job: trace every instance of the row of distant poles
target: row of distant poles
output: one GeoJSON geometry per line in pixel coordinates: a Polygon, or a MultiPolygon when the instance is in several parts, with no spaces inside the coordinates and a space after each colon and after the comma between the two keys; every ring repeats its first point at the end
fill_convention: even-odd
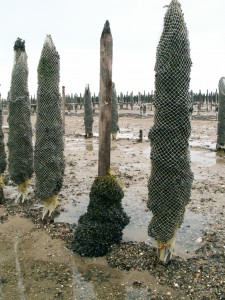
{"type": "MultiPolygon", "coordinates": [[[[211,107],[211,111],[213,106],[215,106],[215,110],[218,112],[218,119],[217,142],[217,151],[225,151],[225,77],[222,77],[219,81],[219,95],[216,90],[215,94],[211,93],[203,94],[202,95],[200,91],[199,94],[195,94],[191,91],[190,95],[192,99],[192,103],[197,105],[197,111],[199,114],[204,103],[206,104],[206,111],[209,111],[209,104],[211,107]]],[[[101,124],[106,126],[107,130],[109,130],[108,125],[109,119],[111,119],[111,111],[110,107],[112,99],[110,95],[108,106],[102,106],[103,96],[103,90],[104,92],[104,98],[109,95],[111,89],[112,93],[112,86],[107,85],[107,78],[103,78],[106,79],[101,81],[102,91],[100,89],[99,98],[99,105],[102,109],[100,115],[105,112],[108,117],[104,119],[107,123],[101,124]],[[102,86],[103,82],[105,86],[102,86]]],[[[66,105],[67,105],[66,101],[65,86],[62,86],[62,109],[63,127],[65,133],[65,117],[66,105]]],[[[105,55],[110,56],[109,62],[112,63],[112,58],[107,51],[101,52],[105,55]]],[[[141,109],[143,113],[145,108],[146,110],[146,106],[142,106],[141,109]]],[[[101,69],[101,74],[107,74],[102,71],[101,69]]],[[[107,61],[103,62],[108,65],[107,61]]],[[[102,61],[104,56],[100,58],[102,61]]],[[[133,105],[131,105],[131,109],[133,109],[133,105]]],[[[112,56],[112,50],[110,55],[112,56]]],[[[151,95],[153,101],[153,95],[151,95]]],[[[121,110],[123,107],[123,102],[122,105],[121,110]]],[[[104,138],[102,141],[106,141],[104,138]]],[[[102,68],[102,62],[101,66],[102,68]]],[[[111,68],[112,71],[112,65],[111,68]]],[[[132,93],[131,96],[132,99],[132,93]]],[[[128,102],[127,105],[128,108],[128,102]]]]}
{"type": "MultiPolygon", "coordinates": [[[[117,102],[119,109],[130,109],[132,110],[138,106],[144,113],[144,109],[148,108],[151,112],[153,110],[154,102],[154,92],[148,93],[146,94],[144,90],[144,93],[138,92],[137,95],[132,92],[125,95],[121,92],[117,97],[117,102]]],[[[218,94],[217,89],[213,92],[209,92],[203,93],[200,90],[197,94],[190,90],[190,95],[193,107],[193,111],[199,112],[204,111],[208,112],[211,111],[217,111],[218,107],[218,94]]],[[[78,94],[65,94],[65,107],[70,113],[74,108],[75,112],[83,108],[84,104],[84,97],[81,93],[78,97],[78,94]]],[[[93,104],[93,110],[98,106],[99,100],[99,96],[96,96],[95,93],[91,96],[92,106],[93,104]]],[[[35,95],[30,97],[30,101],[33,112],[35,112],[37,103],[35,95]]],[[[4,100],[6,106],[8,101],[4,100]]]]}

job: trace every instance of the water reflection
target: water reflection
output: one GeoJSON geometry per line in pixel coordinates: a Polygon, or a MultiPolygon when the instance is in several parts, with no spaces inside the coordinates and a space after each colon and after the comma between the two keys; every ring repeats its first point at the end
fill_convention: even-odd
{"type": "Polygon", "coordinates": [[[217,164],[221,164],[225,163],[225,152],[222,153],[216,152],[216,162],[217,164]]]}
{"type": "Polygon", "coordinates": [[[72,268],[73,280],[73,293],[74,299],[85,300],[96,300],[99,298],[96,298],[94,291],[93,284],[89,282],[85,281],[84,277],[80,273],[75,265],[74,264],[72,268]]]}
{"type": "MultiPolygon", "coordinates": [[[[125,195],[122,201],[126,213],[131,217],[130,222],[125,228],[123,232],[123,240],[127,242],[132,241],[151,243],[153,243],[148,235],[148,225],[152,216],[150,212],[146,210],[146,203],[141,198],[138,192],[142,191],[141,195],[147,195],[148,193],[147,187],[137,183],[133,183],[129,188],[125,190],[125,195]]],[[[176,253],[181,256],[188,251],[190,255],[194,255],[195,251],[199,246],[199,245],[196,241],[201,234],[201,232],[210,220],[205,216],[199,212],[195,213],[187,209],[186,210],[184,221],[178,232],[176,247],[176,253]]],[[[69,202],[64,207],[65,211],[60,214],[60,215],[55,221],[73,223],[77,223],[79,218],[86,210],[89,203],[89,196],[76,196],[75,206],[68,198],[69,202]]],[[[218,162],[220,163],[224,162],[224,158],[218,157],[215,152],[204,150],[195,150],[191,149],[191,159],[192,163],[208,167],[212,166],[218,162]]],[[[111,169],[113,173],[122,172],[124,166],[117,163],[119,162],[113,162],[111,165],[111,169]]],[[[116,147],[125,153],[135,153],[135,147],[128,147],[116,145],[116,147]]],[[[134,162],[136,163],[132,163],[132,167],[142,170],[144,167],[142,163],[134,162]]],[[[142,152],[144,156],[149,156],[150,152],[149,145],[146,145],[146,148],[142,152]]],[[[195,178],[201,176],[201,169],[195,172],[195,178]]],[[[88,141],[87,142],[88,146],[93,144],[88,141]]]]}
{"type": "MultiPolygon", "coordinates": [[[[8,196],[11,200],[12,199],[18,195],[18,190],[17,186],[13,185],[5,185],[4,187],[3,185],[4,194],[7,199],[8,196]]],[[[31,186],[29,186],[28,189],[28,195],[31,194],[35,193],[34,192],[34,188],[31,186]]]]}
{"type": "MultiPolygon", "coordinates": [[[[129,188],[126,192],[122,202],[125,212],[131,217],[130,222],[123,231],[123,241],[127,242],[132,241],[141,242],[145,242],[152,245],[152,241],[148,234],[148,225],[152,216],[151,212],[146,209],[146,203],[140,199],[135,197],[135,193],[133,188],[129,188]]],[[[195,241],[201,236],[201,232],[210,221],[210,217],[206,216],[201,213],[194,213],[188,209],[186,209],[183,223],[181,227],[178,231],[175,252],[182,257],[186,258],[188,252],[190,256],[195,254],[195,250],[199,249],[199,244],[195,241]]],[[[55,220],[55,222],[66,222],[71,224],[75,223],[77,224],[79,217],[86,212],[87,207],[89,203],[89,197],[79,197],[78,201],[76,205],[69,203],[65,204],[64,210],[55,220]]]]}
{"type": "MultiPolygon", "coordinates": [[[[190,149],[191,162],[196,163],[203,164],[205,168],[206,167],[209,167],[214,165],[217,164],[225,163],[225,156],[217,153],[216,151],[212,151],[203,149],[190,149]]],[[[147,157],[150,157],[151,148],[150,147],[146,147],[143,151],[143,155],[147,157]]],[[[126,149],[122,151],[126,152],[126,149]]]]}
{"type": "Polygon", "coordinates": [[[87,151],[93,151],[93,141],[91,140],[85,140],[85,146],[87,151]]]}
{"type": "Polygon", "coordinates": [[[216,152],[210,151],[196,150],[192,150],[190,151],[191,157],[191,162],[196,162],[200,164],[204,164],[204,167],[208,167],[212,166],[216,164],[216,152]]]}
{"type": "Polygon", "coordinates": [[[118,146],[116,145],[112,145],[111,147],[111,151],[114,151],[118,149],[118,146]]]}
{"type": "Polygon", "coordinates": [[[97,146],[97,141],[91,138],[90,139],[82,138],[67,138],[66,141],[66,150],[72,151],[83,150],[92,151],[97,150],[98,144],[97,146]]]}
{"type": "MultiPolygon", "coordinates": [[[[79,278],[84,279],[83,284],[88,287],[89,293],[85,291],[84,296],[84,298],[76,298],[79,299],[92,299],[97,299],[101,300],[110,299],[121,299],[121,300],[125,299],[126,293],[125,285],[121,283],[123,276],[123,272],[118,270],[113,270],[109,268],[107,264],[105,265],[102,264],[102,259],[98,258],[95,262],[87,263],[91,259],[83,259],[83,265],[80,264],[78,268],[79,271],[82,276],[79,278]]],[[[75,279],[78,279],[79,274],[75,279]]]]}

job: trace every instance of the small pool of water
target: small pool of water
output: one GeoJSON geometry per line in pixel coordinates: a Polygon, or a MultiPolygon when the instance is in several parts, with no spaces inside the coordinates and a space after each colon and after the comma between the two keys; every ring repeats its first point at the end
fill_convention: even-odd
{"type": "Polygon", "coordinates": [[[191,162],[196,162],[202,164],[204,164],[205,167],[209,167],[216,164],[217,163],[216,156],[216,152],[211,151],[197,150],[193,150],[192,148],[190,152],[191,156],[191,162]]]}
{"type": "Polygon", "coordinates": [[[66,150],[70,151],[74,150],[75,151],[80,150],[95,151],[98,149],[98,145],[96,140],[94,139],[76,138],[67,138],[66,141],[66,150]]]}
{"type": "MultiPolygon", "coordinates": [[[[123,232],[123,241],[130,241],[145,242],[150,244],[154,243],[148,235],[148,225],[150,221],[152,216],[151,212],[147,210],[146,202],[141,200],[136,197],[132,196],[132,188],[131,191],[126,193],[122,201],[124,209],[130,218],[130,222],[125,228],[123,232]]],[[[176,244],[175,249],[176,254],[180,256],[185,258],[188,256],[194,255],[195,250],[199,248],[199,244],[196,240],[201,236],[201,232],[209,222],[210,220],[209,216],[206,216],[201,213],[194,213],[187,209],[186,209],[184,221],[181,227],[178,232],[177,236],[177,240],[176,244]]],[[[55,220],[55,222],[65,222],[73,224],[73,223],[77,224],[80,216],[86,212],[89,201],[89,196],[85,197],[76,197],[76,203],[71,203],[70,201],[63,206],[64,210],[55,220]]]]}
{"type": "MultiPolygon", "coordinates": [[[[216,164],[225,163],[225,159],[220,156],[214,151],[212,151],[204,149],[192,149],[191,147],[190,152],[191,163],[198,163],[205,166],[205,167],[209,167],[214,165],[216,164]]],[[[143,151],[143,155],[150,158],[151,147],[146,147],[143,151]]]]}
{"type": "MultiPolygon", "coordinates": [[[[16,197],[18,194],[18,190],[17,186],[13,185],[6,185],[3,187],[5,196],[6,196],[12,199],[16,197]]],[[[33,193],[34,191],[33,187],[31,186],[29,186],[28,189],[28,194],[33,193]]]]}

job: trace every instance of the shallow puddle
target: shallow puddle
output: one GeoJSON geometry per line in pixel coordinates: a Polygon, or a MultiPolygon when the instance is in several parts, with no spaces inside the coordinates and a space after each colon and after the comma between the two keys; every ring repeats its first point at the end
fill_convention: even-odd
{"type": "MultiPolygon", "coordinates": [[[[149,245],[154,243],[148,235],[148,225],[153,214],[147,210],[146,204],[147,203],[133,196],[134,191],[131,187],[130,191],[125,192],[125,195],[122,201],[124,209],[130,218],[130,223],[125,228],[123,232],[123,241],[128,242],[130,241],[145,242],[149,245]]],[[[209,216],[206,216],[201,213],[194,213],[187,209],[186,209],[184,221],[178,232],[175,250],[176,255],[178,255],[184,258],[195,254],[195,250],[199,248],[199,244],[196,240],[201,236],[201,232],[206,226],[210,220],[209,216]]],[[[55,219],[55,222],[66,222],[72,224],[77,224],[80,216],[86,212],[89,201],[88,197],[73,197],[69,200],[75,201],[73,203],[69,202],[63,206],[65,210],[55,219]]]]}
{"type": "MultiPolygon", "coordinates": [[[[190,158],[192,163],[199,163],[200,165],[204,165],[204,167],[209,167],[216,164],[225,163],[225,159],[219,155],[218,155],[216,151],[214,151],[203,149],[192,149],[191,147],[190,152],[190,158]]],[[[150,154],[151,150],[149,146],[148,148],[144,149],[143,154],[144,156],[149,157],[150,157],[150,154]]]]}
{"type": "MultiPolygon", "coordinates": [[[[16,198],[17,194],[18,194],[18,190],[17,186],[13,185],[6,185],[2,188],[4,189],[4,193],[5,197],[8,197],[12,199],[12,198],[16,198]]],[[[34,192],[34,190],[32,186],[29,186],[28,189],[28,194],[30,194],[34,192]]]]}
{"type": "Polygon", "coordinates": [[[190,143],[189,143],[191,147],[200,148],[211,150],[216,150],[216,142],[211,140],[204,139],[200,140],[196,139],[194,139],[190,140],[190,143]]]}
{"type": "Polygon", "coordinates": [[[191,149],[190,153],[191,155],[191,162],[201,164],[205,165],[203,166],[205,167],[209,167],[217,163],[217,159],[216,152],[209,151],[195,150],[191,149]]]}
{"type": "MultiPolygon", "coordinates": [[[[152,241],[148,235],[148,225],[152,216],[152,214],[147,209],[146,203],[138,193],[138,191],[142,191],[142,195],[147,195],[147,187],[136,184],[133,184],[125,190],[125,195],[122,201],[124,209],[130,217],[130,222],[123,231],[123,241],[133,241],[150,243],[151,245],[152,241]]],[[[178,232],[176,245],[175,249],[176,253],[182,257],[186,257],[186,254],[194,255],[195,250],[199,247],[197,240],[201,236],[201,232],[209,222],[210,220],[209,216],[207,217],[201,213],[194,213],[187,209],[186,210],[184,221],[178,232]]],[[[77,224],[80,216],[85,213],[89,202],[89,198],[88,195],[85,196],[71,195],[67,197],[67,203],[63,205],[63,210],[55,220],[55,222],[64,222],[77,224]]],[[[224,158],[219,157],[214,151],[200,150],[191,149],[191,162],[199,166],[210,167],[216,164],[221,164],[225,162],[224,158]]],[[[74,150],[81,149],[89,151],[96,151],[98,147],[97,141],[94,139],[75,138],[73,139],[67,139],[67,150],[74,150]]],[[[135,146],[130,147],[126,147],[118,145],[113,145],[113,150],[120,150],[124,153],[135,153],[135,146]]],[[[10,198],[16,197],[17,193],[17,186],[5,186],[4,189],[6,194],[8,194],[10,198]]],[[[141,162],[132,162],[132,167],[136,170],[140,171],[145,169],[147,167],[141,162]]],[[[142,155],[149,158],[150,152],[150,148],[149,143],[143,146],[142,155]]],[[[119,170],[121,171],[126,165],[119,166],[118,163],[113,163],[111,169],[115,172],[119,170]]],[[[29,193],[33,193],[33,188],[29,187],[29,193]]],[[[195,178],[202,174],[195,173],[195,178]]]]}
{"type": "Polygon", "coordinates": [[[98,149],[97,141],[96,140],[91,138],[89,139],[82,138],[78,138],[70,139],[72,138],[67,138],[66,141],[66,150],[70,151],[85,150],[89,151],[93,151],[98,149]]]}
{"type": "MultiPolygon", "coordinates": [[[[154,242],[148,237],[148,225],[152,216],[152,214],[147,209],[146,203],[138,193],[139,190],[143,190],[141,195],[147,195],[147,185],[143,187],[133,183],[125,191],[125,195],[122,201],[124,209],[131,218],[130,222],[123,232],[123,241],[130,241],[145,242],[151,244],[154,242]]],[[[201,237],[201,232],[207,225],[210,221],[210,217],[200,213],[194,213],[188,209],[186,209],[184,221],[178,232],[175,250],[176,254],[185,258],[194,254],[195,250],[199,248],[198,238],[201,237]]],[[[89,196],[73,196],[73,195],[66,199],[68,201],[63,207],[65,210],[54,220],[57,222],[77,223],[80,216],[85,213],[89,202],[89,196]]],[[[190,149],[191,161],[194,164],[201,167],[210,167],[218,163],[224,163],[224,159],[217,156],[216,152],[203,149],[190,149]]],[[[70,149],[85,149],[91,151],[96,151],[98,147],[97,141],[93,139],[88,140],[82,139],[71,139],[67,141],[67,146],[70,149]]],[[[134,144],[132,147],[112,144],[112,150],[120,150],[123,154],[132,153],[138,154],[134,144]]],[[[148,164],[143,165],[143,162],[131,162],[133,168],[139,170],[139,171],[144,170],[150,166],[150,159],[148,164]]],[[[150,157],[150,144],[144,144],[140,155],[146,157],[150,157]]],[[[118,165],[118,163],[112,163],[111,169],[115,172],[120,171],[125,171],[127,165],[118,165]]],[[[202,176],[197,169],[195,172],[195,178],[202,176]]]]}

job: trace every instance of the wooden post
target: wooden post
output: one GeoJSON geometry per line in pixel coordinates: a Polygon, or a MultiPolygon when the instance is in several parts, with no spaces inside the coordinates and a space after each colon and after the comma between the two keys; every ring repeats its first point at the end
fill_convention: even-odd
{"type": "Polygon", "coordinates": [[[63,130],[64,135],[65,133],[65,86],[62,86],[62,116],[63,130]]]}
{"type": "Polygon", "coordinates": [[[139,142],[143,142],[143,130],[141,128],[139,131],[139,142]]]}
{"type": "Polygon", "coordinates": [[[107,175],[110,169],[111,131],[111,115],[112,93],[112,58],[113,50],[112,52],[113,44],[112,38],[109,21],[106,21],[102,33],[100,41],[100,82],[99,105],[99,151],[98,172],[98,176],[103,176],[107,175]]]}

